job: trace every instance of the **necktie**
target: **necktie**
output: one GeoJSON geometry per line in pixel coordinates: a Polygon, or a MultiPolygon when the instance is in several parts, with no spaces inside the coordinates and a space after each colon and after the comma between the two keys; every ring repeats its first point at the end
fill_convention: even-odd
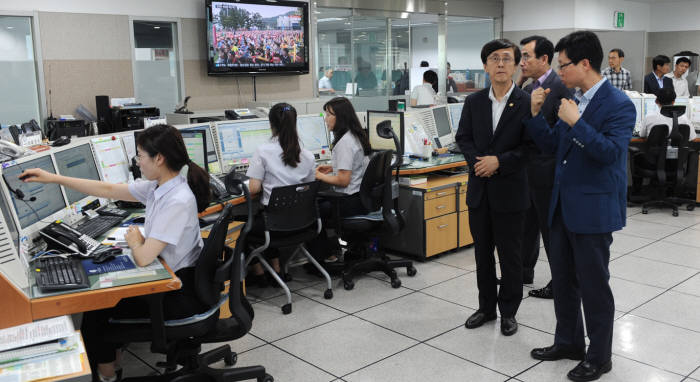
{"type": "Polygon", "coordinates": [[[535,90],[540,87],[540,83],[539,80],[535,80],[532,84],[532,90],[535,90]]]}

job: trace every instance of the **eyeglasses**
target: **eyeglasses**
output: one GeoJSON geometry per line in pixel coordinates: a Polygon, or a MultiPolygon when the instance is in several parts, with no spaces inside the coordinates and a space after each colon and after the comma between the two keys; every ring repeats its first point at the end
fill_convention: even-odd
{"type": "Polygon", "coordinates": [[[512,57],[508,56],[498,57],[500,56],[489,56],[488,59],[489,62],[496,64],[500,62],[504,64],[509,64],[515,61],[512,57]]]}
{"type": "Polygon", "coordinates": [[[573,64],[573,61],[570,61],[570,62],[563,64],[560,65],[559,69],[562,70],[568,66],[573,64]]]}
{"type": "Polygon", "coordinates": [[[523,53],[525,54],[522,54],[522,59],[523,61],[527,61],[531,58],[535,58],[537,56],[531,56],[527,53],[523,53]]]}

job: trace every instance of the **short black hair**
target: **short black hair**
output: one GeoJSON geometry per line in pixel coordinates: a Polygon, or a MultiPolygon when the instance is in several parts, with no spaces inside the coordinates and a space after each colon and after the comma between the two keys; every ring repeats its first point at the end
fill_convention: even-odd
{"type": "Polygon", "coordinates": [[[666,64],[670,64],[671,61],[669,57],[664,55],[658,55],[653,58],[652,62],[652,66],[653,70],[656,70],[657,66],[663,66],[666,64]]]}
{"type": "Polygon", "coordinates": [[[608,52],[610,53],[614,52],[617,53],[618,57],[623,58],[625,57],[623,50],[619,48],[615,48],[613,49],[612,49],[608,52]]]}
{"type": "Polygon", "coordinates": [[[421,61],[420,66],[421,67],[429,67],[429,65],[428,61],[421,61]]]}
{"type": "Polygon", "coordinates": [[[578,64],[582,59],[587,59],[595,72],[600,73],[601,65],[603,57],[603,51],[599,39],[596,34],[590,31],[575,31],[559,40],[555,47],[555,52],[560,52],[564,51],[573,64],[578,64]]]}
{"type": "Polygon", "coordinates": [[[660,89],[656,94],[657,98],[657,102],[662,106],[667,106],[672,105],[676,98],[676,94],[673,87],[665,87],[660,89]]]}
{"type": "Polygon", "coordinates": [[[520,45],[525,45],[533,41],[535,41],[534,51],[536,58],[540,58],[546,54],[548,58],[548,64],[551,65],[554,53],[554,47],[552,42],[543,36],[534,35],[525,38],[520,41],[520,45]]]}
{"type": "Polygon", "coordinates": [[[691,65],[691,61],[686,57],[681,57],[676,60],[675,65],[677,65],[684,62],[688,64],[689,66],[691,65]]]}
{"type": "Polygon", "coordinates": [[[430,83],[434,90],[437,92],[438,84],[438,76],[436,72],[432,70],[428,70],[423,73],[423,80],[428,83],[430,83]]]}
{"type": "Polygon", "coordinates": [[[519,64],[521,57],[521,52],[518,46],[509,40],[507,39],[495,39],[483,45],[481,52],[481,59],[483,64],[486,64],[488,56],[496,50],[512,48],[514,52],[515,65],[519,64]]]}

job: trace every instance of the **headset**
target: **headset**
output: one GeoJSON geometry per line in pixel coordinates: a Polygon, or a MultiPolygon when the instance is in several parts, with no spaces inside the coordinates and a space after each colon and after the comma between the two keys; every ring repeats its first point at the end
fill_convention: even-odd
{"type": "MultiPolygon", "coordinates": [[[[2,174],[2,176],[3,180],[7,187],[9,191],[13,193],[16,197],[19,200],[27,202],[24,198],[25,198],[25,195],[23,191],[18,189],[13,189],[9,184],[5,176],[5,174],[2,174]]],[[[36,198],[37,197],[33,196],[27,201],[33,202],[36,201],[36,198]]]]}

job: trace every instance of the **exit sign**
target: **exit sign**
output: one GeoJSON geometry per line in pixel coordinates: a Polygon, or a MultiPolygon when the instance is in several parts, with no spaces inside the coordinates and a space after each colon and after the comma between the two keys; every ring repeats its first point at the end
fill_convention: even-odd
{"type": "Polygon", "coordinates": [[[619,11],[615,11],[614,14],[614,27],[617,28],[624,28],[625,17],[624,12],[619,11]]]}

